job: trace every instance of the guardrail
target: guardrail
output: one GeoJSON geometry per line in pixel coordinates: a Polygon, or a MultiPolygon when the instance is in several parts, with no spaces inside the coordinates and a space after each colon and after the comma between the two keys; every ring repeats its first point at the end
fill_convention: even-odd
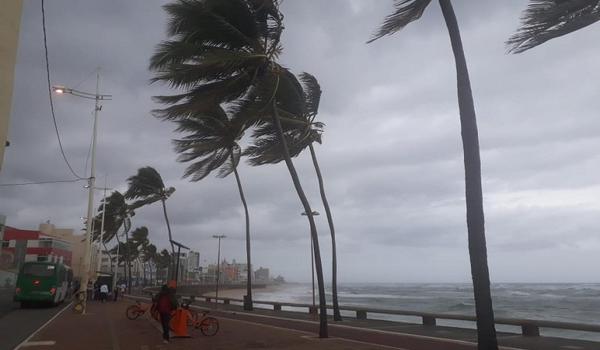
{"type": "MultiPolygon", "coordinates": [[[[371,308],[350,306],[340,306],[340,310],[355,312],[357,320],[367,320],[369,313],[403,316],[409,316],[420,317],[424,326],[435,326],[438,320],[450,320],[469,321],[476,322],[476,316],[453,314],[435,313],[401,310],[392,310],[371,308]]],[[[600,325],[552,321],[529,319],[495,318],[495,323],[503,325],[517,326],[521,327],[521,332],[523,336],[540,336],[540,328],[546,328],[592,332],[600,332],[600,325]]],[[[252,304],[267,305],[271,305],[274,311],[281,311],[284,306],[288,307],[307,308],[309,313],[313,314],[317,313],[318,307],[311,304],[265,301],[254,300],[252,304]]],[[[238,303],[243,303],[243,299],[227,298],[223,298],[219,297],[217,301],[221,301],[225,304],[238,303]]],[[[213,302],[214,297],[203,297],[206,302],[213,302]]],[[[327,309],[332,309],[332,305],[327,305],[327,309]]]]}

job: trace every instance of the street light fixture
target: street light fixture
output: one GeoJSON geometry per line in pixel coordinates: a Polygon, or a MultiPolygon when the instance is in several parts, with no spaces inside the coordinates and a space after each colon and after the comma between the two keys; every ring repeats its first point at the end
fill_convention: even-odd
{"type": "Polygon", "coordinates": [[[218,254],[217,263],[216,282],[215,301],[215,305],[218,305],[218,293],[219,287],[220,267],[220,253],[221,239],[227,238],[226,237],[226,236],[222,234],[220,235],[213,235],[212,238],[218,239],[218,254]]]}
{"type": "MultiPolygon", "coordinates": [[[[311,249],[310,247],[311,255],[311,261],[312,281],[312,299],[313,311],[314,309],[316,304],[315,297],[315,282],[314,259],[313,240],[311,235],[311,249]]],[[[311,212],[313,216],[317,216],[321,214],[315,210],[311,212]]],[[[303,216],[307,216],[307,212],[302,212],[301,215],[303,216]]]]}
{"type": "Polygon", "coordinates": [[[178,284],[179,270],[180,256],[181,252],[181,248],[183,248],[189,250],[190,250],[190,248],[180,243],[173,240],[170,240],[170,242],[174,245],[178,247],[177,258],[176,268],[175,275],[175,285],[177,286],[178,284]]]}
{"type": "MultiPolygon", "coordinates": [[[[97,70],[96,93],[91,93],[78,90],[59,85],[53,86],[54,92],[58,94],[70,94],[78,97],[95,100],[94,117],[91,156],[91,165],[90,176],[88,179],[88,201],[86,229],[86,239],[84,259],[82,269],[83,273],[80,285],[81,285],[83,290],[87,293],[87,286],[90,278],[91,256],[91,235],[92,225],[93,211],[94,207],[93,202],[95,179],[95,156],[98,112],[102,109],[99,101],[108,100],[112,100],[112,95],[102,94],[99,93],[100,83],[100,74],[97,70]]],[[[86,313],[86,303],[87,295],[82,302],[82,314],[86,313]]]]}

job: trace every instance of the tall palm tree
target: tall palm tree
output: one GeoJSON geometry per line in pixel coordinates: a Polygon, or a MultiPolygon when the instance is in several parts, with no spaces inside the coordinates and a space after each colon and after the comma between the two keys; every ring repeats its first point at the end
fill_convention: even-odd
{"type": "Polygon", "coordinates": [[[276,59],[282,50],[280,39],[283,28],[283,17],[278,8],[279,0],[178,0],[163,7],[169,13],[168,34],[170,39],[161,43],[152,57],[150,67],[155,73],[153,82],[162,81],[177,89],[184,90],[181,94],[170,96],[158,96],[157,100],[170,106],[157,112],[157,116],[166,119],[184,119],[192,113],[197,114],[213,111],[215,107],[225,103],[235,116],[239,116],[249,125],[258,123],[262,120],[273,120],[280,138],[284,157],[298,195],[307,214],[313,239],[318,283],[319,287],[320,321],[319,337],[327,337],[327,320],[323,278],[317,231],[310,205],[304,193],[284,139],[281,119],[288,117],[289,113],[297,114],[293,109],[303,105],[300,84],[288,70],[277,63],[276,59]]]}
{"type": "MultiPolygon", "coordinates": [[[[135,256],[134,260],[137,260],[139,266],[143,268],[143,277],[145,282],[146,278],[145,272],[146,273],[142,259],[145,248],[149,243],[148,235],[149,235],[148,229],[145,225],[141,227],[139,227],[132,231],[131,236],[132,251],[134,252],[135,256]]],[[[139,280],[138,283],[139,286],[139,280]]]]}
{"type": "Polygon", "coordinates": [[[128,189],[125,193],[125,198],[129,200],[135,200],[130,206],[134,210],[142,206],[148,205],[160,201],[162,204],[163,212],[168,232],[169,240],[171,247],[172,256],[175,256],[174,244],[172,242],[172,234],[166,208],[166,201],[175,191],[175,187],[166,187],[160,174],[153,167],[147,166],[148,167],[139,168],[136,175],[132,176],[127,179],[128,183],[128,189]]]}
{"type": "MultiPolygon", "coordinates": [[[[457,75],[458,100],[464,157],[468,240],[476,310],[478,337],[478,348],[482,350],[498,349],[491,296],[484,223],[483,200],[481,181],[481,170],[477,123],[468,71],[457,20],[450,0],[439,0],[444,19],[447,27],[455,60],[457,75]]],[[[376,40],[384,36],[395,33],[413,21],[418,20],[432,0],[395,0],[396,11],[386,18],[380,29],[369,42],[376,40]]]]}
{"type": "Polygon", "coordinates": [[[518,31],[509,38],[506,43],[511,53],[521,53],[544,43],[552,39],[560,37],[588,26],[600,20],[600,1],[596,0],[530,0],[528,7],[523,13],[521,19],[522,23],[518,31]]]}
{"type": "Polygon", "coordinates": [[[155,260],[156,258],[156,267],[157,269],[156,278],[158,281],[158,274],[160,270],[161,272],[161,279],[163,276],[168,279],[168,276],[164,276],[164,271],[166,268],[167,270],[170,265],[172,260],[172,256],[171,255],[167,249],[163,249],[160,253],[156,255],[155,260]]]}
{"type": "Polygon", "coordinates": [[[153,267],[156,263],[157,248],[154,244],[150,243],[144,247],[143,256],[143,262],[148,265],[149,275],[149,279],[150,285],[152,285],[153,277],[152,273],[153,267]]]}
{"type": "MultiPolygon", "coordinates": [[[[107,242],[114,237],[117,237],[118,245],[122,244],[119,240],[118,233],[119,229],[123,228],[125,239],[125,244],[120,247],[125,247],[124,253],[126,265],[125,270],[127,275],[128,287],[128,291],[131,292],[131,268],[130,249],[126,248],[130,246],[128,233],[131,227],[131,217],[135,215],[134,210],[126,203],[125,198],[119,191],[113,191],[110,196],[106,197],[105,216],[105,233],[106,237],[103,237],[103,241],[107,242]]],[[[117,257],[117,270],[119,265],[119,257],[117,257]]],[[[100,232],[95,230],[95,237],[100,232]]],[[[110,251],[112,252],[116,252],[116,248],[110,251]]]]}
{"type": "MultiPolygon", "coordinates": [[[[337,285],[337,259],[335,233],[335,228],[331,211],[326,195],[323,179],[313,145],[314,142],[321,143],[321,135],[325,124],[315,121],[319,106],[321,94],[321,88],[316,78],[308,73],[303,73],[299,75],[303,86],[303,94],[305,102],[305,114],[294,117],[302,119],[306,123],[299,123],[289,124],[283,132],[292,157],[295,157],[307,147],[310,151],[313,164],[317,175],[322,202],[325,210],[332,241],[332,296],[334,316],[334,321],[342,321],[338,300],[337,285]]],[[[284,160],[280,150],[281,146],[275,132],[273,123],[266,122],[254,131],[254,143],[248,147],[244,153],[250,157],[249,162],[252,165],[274,164],[284,160]]]]}
{"type": "Polygon", "coordinates": [[[180,154],[177,161],[193,163],[185,170],[184,177],[190,177],[192,181],[198,181],[204,178],[214,171],[218,171],[218,177],[223,178],[234,172],[238,190],[245,214],[247,273],[247,291],[244,300],[244,310],[253,310],[252,295],[252,274],[249,212],[238,170],[241,153],[241,148],[238,142],[244,136],[245,123],[232,120],[221,107],[215,107],[214,111],[197,114],[192,111],[187,118],[175,120],[178,125],[176,131],[186,134],[182,139],[174,140],[175,150],[180,154]]]}

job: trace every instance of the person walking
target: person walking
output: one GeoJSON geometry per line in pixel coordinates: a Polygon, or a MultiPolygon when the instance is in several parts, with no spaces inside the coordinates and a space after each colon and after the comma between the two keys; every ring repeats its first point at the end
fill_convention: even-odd
{"type": "Polygon", "coordinates": [[[100,286],[100,299],[103,304],[107,299],[108,293],[109,292],[108,285],[104,283],[100,286]]]}
{"type": "Polygon", "coordinates": [[[157,299],[157,310],[160,315],[160,320],[162,325],[163,333],[163,343],[169,343],[170,337],[169,333],[170,331],[170,324],[171,314],[177,307],[177,302],[175,298],[174,292],[165,285],[163,285],[157,299]]]}

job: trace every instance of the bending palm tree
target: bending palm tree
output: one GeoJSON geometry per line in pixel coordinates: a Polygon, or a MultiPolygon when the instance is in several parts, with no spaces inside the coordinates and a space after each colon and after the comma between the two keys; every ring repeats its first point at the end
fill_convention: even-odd
{"type": "Polygon", "coordinates": [[[281,118],[288,118],[290,112],[296,115],[294,109],[302,106],[301,89],[295,77],[275,61],[281,51],[280,40],[283,17],[278,8],[278,0],[200,0],[192,1],[178,0],[164,7],[170,16],[168,34],[171,39],[160,44],[152,58],[150,68],[156,72],[154,80],[168,82],[172,87],[184,90],[180,95],[157,97],[158,101],[172,106],[156,112],[158,116],[165,119],[186,119],[192,112],[196,115],[212,111],[221,104],[227,105],[235,119],[239,117],[249,125],[258,123],[262,120],[272,120],[282,141],[282,151],[294,185],[308,218],[313,239],[320,298],[320,337],[327,337],[327,324],[324,288],[317,233],[312,211],[301,186],[285,143],[281,123],[281,118]]]}
{"type": "MultiPolygon", "coordinates": [[[[294,123],[286,130],[284,135],[292,157],[295,157],[307,147],[309,148],[314,167],[317,175],[322,202],[326,213],[332,241],[332,294],[334,317],[334,321],[342,321],[338,300],[337,285],[337,260],[334,222],[325,191],[323,179],[312,142],[321,143],[321,137],[323,124],[315,121],[320,101],[321,91],[319,83],[315,77],[307,73],[301,73],[300,78],[303,84],[303,94],[305,102],[305,115],[296,116],[304,120],[305,124],[294,123]]],[[[245,152],[250,158],[250,164],[255,165],[272,164],[279,163],[283,158],[280,150],[281,146],[279,141],[275,135],[274,126],[270,123],[264,122],[254,133],[255,143],[249,146],[245,152]]]]}
{"type": "MultiPolygon", "coordinates": [[[[125,248],[125,255],[127,279],[128,283],[128,292],[131,292],[131,266],[130,253],[128,247],[130,246],[128,233],[130,229],[131,225],[130,217],[135,215],[134,211],[129,207],[125,201],[125,197],[118,191],[114,191],[106,200],[105,228],[106,234],[109,238],[117,237],[119,247],[121,244],[118,237],[118,231],[122,226],[126,240],[124,246],[125,248]]],[[[117,257],[117,270],[118,268],[118,263],[119,257],[117,257]]]]}
{"type": "MultiPolygon", "coordinates": [[[[477,123],[467,66],[463,50],[458,24],[450,0],[439,0],[448,31],[455,59],[457,75],[458,98],[463,146],[465,174],[466,202],[468,236],[470,260],[476,310],[478,337],[478,348],[482,350],[498,349],[497,342],[491,296],[484,223],[483,200],[481,182],[481,171],[477,123]]],[[[397,0],[395,3],[396,11],[387,17],[380,29],[370,42],[398,31],[413,21],[419,19],[432,0],[397,0]]]]}
{"type": "Polygon", "coordinates": [[[191,181],[198,181],[204,178],[213,171],[219,170],[218,177],[224,178],[233,172],[235,177],[241,201],[243,205],[245,216],[246,240],[247,272],[247,291],[244,300],[244,310],[253,310],[252,299],[252,272],[251,257],[249,212],[238,171],[238,166],[241,154],[241,148],[238,143],[244,133],[244,123],[232,121],[221,107],[215,107],[214,111],[198,114],[191,112],[189,118],[176,120],[178,127],[176,131],[188,134],[182,139],[174,140],[175,148],[179,154],[178,161],[183,162],[193,162],[185,171],[184,177],[191,177],[191,181]]]}
{"type": "Polygon", "coordinates": [[[172,234],[166,208],[166,200],[175,192],[175,188],[173,187],[166,188],[161,176],[154,168],[148,166],[139,169],[136,175],[129,177],[127,181],[129,185],[128,189],[124,195],[126,199],[133,200],[137,200],[130,206],[134,210],[142,206],[148,205],[161,200],[165,220],[167,227],[170,245],[171,245],[172,256],[175,256],[175,250],[172,241],[172,234]]]}
{"type": "Polygon", "coordinates": [[[522,24],[516,33],[510,37],[506,43],[511,53],[521,53],[544,43],[552,39],[560,37],[588,26],[600,20],[600,1],[596,0],[531,0],[529,6],[523,13],[521,18],[522,24]]]}

